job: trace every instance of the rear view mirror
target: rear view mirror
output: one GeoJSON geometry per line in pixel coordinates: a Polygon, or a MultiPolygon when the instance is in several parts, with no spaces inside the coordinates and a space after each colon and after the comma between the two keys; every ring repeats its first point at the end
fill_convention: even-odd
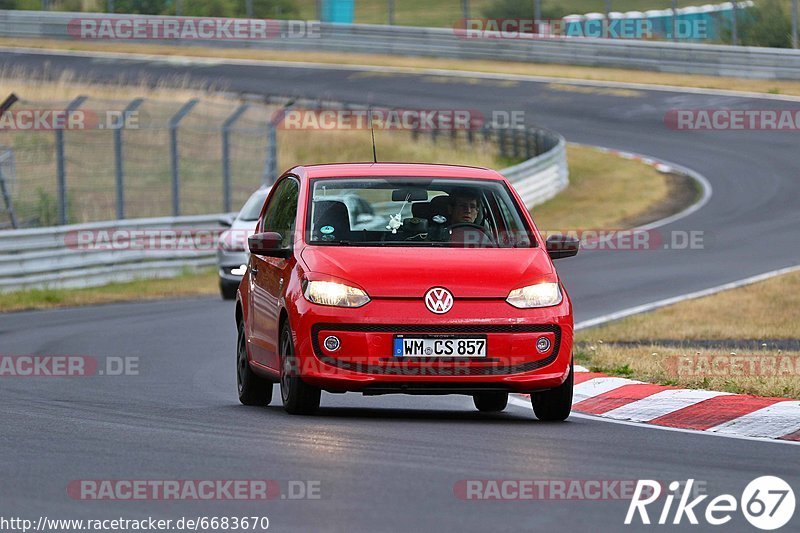
{"type": "Polygon", "coordinates": [[[224,227],[230,228],[232,225],[234,221],[234,217],[229,215],[224,215],[218,219],[219,224],[224,227]]]}
{"type": "Polygon", "coordinates": [[[392,201],[396,202],[411,201],[409,202],[422,201],[428,201],[428,195],[426,189],[405,188],[403,189],[397,189],[392,191],[392,201]]]}
{"type": "Polygon", "coordinates": [[[267,232],[252,235],[247,239],[251,254],[271,257],[286,258],[291,254],[291,250],[284,248],[282,244],[283,238],[281,234],[276,232],[267,232]]]}
{"type": "Polygon", "coordinates": [[[579,252],[580,241],[579,239],[562,235],[552,235],[546,239],[546,249],[552,260],[574,256],[579,252]]]}

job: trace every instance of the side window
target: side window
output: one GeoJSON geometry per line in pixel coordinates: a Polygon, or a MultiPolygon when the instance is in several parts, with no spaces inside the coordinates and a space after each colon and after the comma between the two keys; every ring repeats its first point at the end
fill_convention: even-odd
{"type": "Polygon", "coordinates": [[[262,222],[262,227],[265,232],[275,232],[280,233],[283,237],[282,243],[284,248],[289,248],[291,245],[297,212],[299,193],[299,187],[297,182],[291,178],[285,178],[275,187],[277,187],[265,210],[262,222]]]}

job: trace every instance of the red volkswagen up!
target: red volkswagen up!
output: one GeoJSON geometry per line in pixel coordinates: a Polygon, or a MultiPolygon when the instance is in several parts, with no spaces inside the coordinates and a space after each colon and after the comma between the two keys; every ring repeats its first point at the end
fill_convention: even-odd
{"type": "Polygon", "coordinates": [[[250,261],[238,291],[235,317],[238,329],[237,379],[240,402],[249,405],[267,405],[272,399],[273,382],[279,383],[283,406],[291,414],[311,414],[319,407],[321,391],[377,394],[470,394],[478,411],[495,412],[505,409],[509,393],[529,393],[535,415],[542,420],[565,420],[571,411],[573,379],[572,357],[573,319],[571,303],[551,260],[577,254],[578,241],[556,237],[544,242],[519,196],[503,175],[485,168],[423,164],[366,163],[304,166],[291,169],[277,180],[263,206],[254,235],[249,239],[250,261]]]}

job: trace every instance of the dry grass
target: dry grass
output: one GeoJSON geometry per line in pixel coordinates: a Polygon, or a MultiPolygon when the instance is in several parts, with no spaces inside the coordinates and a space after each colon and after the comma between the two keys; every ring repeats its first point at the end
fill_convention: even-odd
{"type": "Polygon", "coordinates": [[[570,172],[570,186],[556,197],[532,210],[538,227],[545,231],[558,231],[592,229],[625,229],[625,221],[634,219],[651,210],[666,198],[668,190],[667,178],[655,169],[638,161],[628,160],[587,147],[579,146],[568,146],[568,157],[570,172]]]}
{"type": "Polygon", "coordinates": [[[676,371],[675,358],[679,356],[729,356],[731,351],[692,347],[692,341],[767,341],[775,339],[800,339],[800,271],[700,299],[683,302],[648,313],[633,316],[602,326],[581,331],[576,334],[576,360],[594,370],[663,384],[766,396],[800,398],[800,353],[769,350],[739,351],[737,356],[782,357],[782,375],[749,375],[744,374],[714,375],[693,373],[685,374],[676,371]],[[685,347],[665,347],[659,340],[686,341],[685,347]],[[635,343],[615,346],[614,342],[635,343]]]}
{"type": "Polygon", "coordinates": [[[601,326],[578,332],[577,337],[578,342],[617,341],[633,341],[656,342],[660,339],[689,340],[717,340],[736,339],[740,340],[795,339],[800,338],[800,271],[740,288],[723,292],[708,297],[687,301],[647,313],[633,316],[601,326]]]}
{"type": "Polygon", "coordinates": [[[771,397],[800,398],[800,353],[765,350],[732,353],[719,350],[667,347],[661,346],[656,343],[632,347],[595,343],[577,348],[575,353],[576,361],[594,371],[617,375],[648,382],[676,386],[682,388],[703,389],[771,397]],[[721,364],[709,364],[715,360],[721,364]]]}
{"type": "Polygon", "coordinates": [[[204,269],[198,273],[188,272],[178,277],[169,279],[145,279],[124,283],[115,283],[100,287],[81,289],[39,289],[0,294],[0,312],[5,312],[102,304],[120,302],[218,294],[218,277],[216,269],[204,269]]]}
{"type": "Polygon", "coordinates": [[[189,46],[168,46],[134,43],[104,43],[31,39],[0,39],[0,47],[24,47],[82,51],[91,50],[124,53],[157,54],[161,55],[279,61],[284,62],[310,62],[331,64],[403,67],[418,71],[427,69],[462,70],[483,73],[511,74],[652,85],[666,85],[800,96],[800,81],[760,80],[730,77],[721,77],[674,73],[649,72],[623,69],[480,60],[456,60],[432,58],[390,56],[374,54],[346,54],[327,52],[300,52],[244,49],[220,49],[189,46]]]}

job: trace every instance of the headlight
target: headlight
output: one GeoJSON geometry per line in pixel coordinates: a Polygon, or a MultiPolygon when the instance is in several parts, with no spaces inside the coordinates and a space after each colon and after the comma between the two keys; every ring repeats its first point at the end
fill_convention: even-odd
{"type": "Polygon", "coordinates": [[[541,284],[532,285],[517,289],[511,291],[506,301],[517,308],[532,308],[545,307],[557,305],[562,302],[562,295],[558,283],[539,283],[541,284]]]}
{"type": "Polygon", "coordinates": [[[324,281],[308,281],[304,291],[304,295],[310,302],[322,305],[342,307],[361,307],[370,301],[368,295],[361,289],[334,282],[324,281]]]}

